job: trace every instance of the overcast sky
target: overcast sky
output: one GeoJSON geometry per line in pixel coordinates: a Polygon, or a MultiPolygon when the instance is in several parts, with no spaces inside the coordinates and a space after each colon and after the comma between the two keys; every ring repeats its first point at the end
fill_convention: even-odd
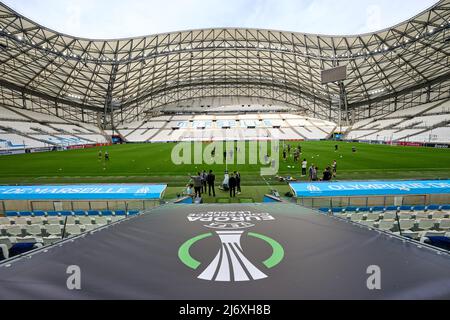
{"type": "Polygon", "coordinates": [[[237,27],[270,29],[311,33],[348,35],[374,31],[397,24],[413,16],[434,4],[437,0],[235,0],[1,0],[18,12],[47,27],[70,35],[101,39],[118,38],[192,29],[215,27],[237,27]]]}

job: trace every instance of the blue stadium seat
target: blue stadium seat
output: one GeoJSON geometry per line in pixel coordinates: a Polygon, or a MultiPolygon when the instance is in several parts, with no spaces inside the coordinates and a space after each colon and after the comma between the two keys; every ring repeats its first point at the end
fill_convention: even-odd
{"type": "Polygon", "coordinates": [[[113,214],[114,213],[110,210],[105,210],[101,211],[101,214],[104,216],[112,216],[113,214]]]}
{"type": "Polygon", "coordinates": [[[419,206],[414,206],[414,210],[417,211],[424,211],[426,207],[423,205],[417,205],[419,206]]]}
{"type": "Polygon", "coordinates": [[[58,216],[59,214],[59,212],[55,211],[47,211],[46,214],[47,212],[47,216],[58,216]]]}
{"type": "Polygon", "coordinates": [[[387,206],[386,209],[386,211],[397,211],[399,207],[395,206],[387,206]]]}
{"type": "Polygon", "coordinates": [[[82,210],[75,210],[74,212],[76,216],[85,216],[86,214],[86,212],[82,210]]]}
{"type": "Polygon", "coordinates": [[[122,216],[126,215],[126,214],[125,210],[117,210],[114,212],[116,216],[122,216]]]}
{"type": "Polygon", "coordinates": [[[88,210],[87,212],[89,216],[98,216],[100,212],[97,210],[88,210]]]}
{"type": "Polygon", "coordinates": [[[432,205],[434,204],[428,206],[428,210],[438,210],[439,209],[439,205],[432,205]]]}
{"type": "Polygon", "coordinates": [[[32,216],[32,212],[28,211],[21,211],[19,212],[20,216],[24,217],[27,216],[32,216]]]}
{"type": "Polygon", "coordinates": [[[405,211],[411,211],[412,207],[413,208],[412,206],[402,205],[401,207],[400,205],[400,210],[405,211]]]}
{"type": "Polygon", "coordinates": [[[351,212],[355,212],[357,208],[358,207],[350,206],[346,208],[346,211],[351,212]]]}
{"type": "Polygon", "coordinates": [[[373,212],[381,212],[383,211],[385,207],[383,206],[376,206],[371,208],[373,212]]]}
{"type": "Polygon", "coordinates": [[[43,211],[35,211],[34,210],[33,215],[37,217],[40,216],[45,216],[45,212],[43,211]]]}
{"type": "Polygon", "coordinates": [[[35,247],[36,243],[15,243],[9,250],[9,256],[12,257],[25,253],[34,249],[35,249],[35,247]]]}
{"type": "Polygon", "coordinates": [[[73,214],[73,212],[71,211],[60,211],[59,213],[63,216],[72,216],[73,214]]]}
{"type": "Polygon", "coordinates": [[[330,208],[320,208],[319,211],[325,213],[327,213],[329,209],[330,208]]]}
{"type": "Polygon", "coordinates": [[[18,216],[19,214],[19,212],[15,211],[6,211],[6,216],[11,216],[15,217],[13,216],[18,216]]]}
{"type": "Polygon", "coordinates": [[[139,212],[139,210],[130,210],[129,212],[128,210],[128,215],[137,215],[139,212]]]}
{"type": "Polygon", "coordinates": [[[450,210],[450,205],[443,205],[441,209],[442,210],[450,210]]]}

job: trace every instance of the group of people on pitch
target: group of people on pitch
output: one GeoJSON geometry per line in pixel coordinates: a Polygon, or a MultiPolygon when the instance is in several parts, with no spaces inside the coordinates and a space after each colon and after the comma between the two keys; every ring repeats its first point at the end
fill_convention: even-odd
{"type": "MultiPolygon", "coordinates": [[[[202,172],[198,172],[196,176],[191,176],[192,182],[188,184],[186,189],[185,194],[197,198],[201,198],[202,194],[207,193],[211,196],[215,197],[215,175],[211,169],[208,174],[204,169],[202,172]]],[[[224,179],[219,189],[230,192],[230,197],[236,197],[236,190],[239,195],[241,191],[241,176],[239,172],[235,171],[230,174],[225,170],[224,179]]]]}
{"type": "MultiPolygon", "coordinates": [[[[321,180],[319,177],[319,168],[313,164],[309,167],[308,172],[309,181],[329,181],[334,177],[336,177],[337,171],[337,162],[338,161],[334,160],[332,165],[331,166],[327,166],[325,170],[323,171],[321,180]]],[[[305,158],[302,162],[302,177],[306,176],[307,166],[307,161],[305,158]]]]}

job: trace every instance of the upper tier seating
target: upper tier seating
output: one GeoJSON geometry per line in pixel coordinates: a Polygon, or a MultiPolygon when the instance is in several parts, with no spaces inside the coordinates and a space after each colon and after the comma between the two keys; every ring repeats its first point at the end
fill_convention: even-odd
{"type": "Polygon", "coordinates": [[[29,110],[10,107],[0,107],[0,150],[9,150],[31,148],[39,148],[55,146],[67,146],[108,142],[101,129],[92,124],[82,123],[70,123],[69,121],[53,115],[44,114],[29,110]]]}
{"type": "Polygon", "coordinates": [[[116,130],[129,142],[161,142],[184,141],[209,141],[232,140],[253,140],[258,139],[265,140],[269,139],[300,140],[314,140],[325,139],[333,132],[336,127],[334,123],[325,120],[315,119],[293,114],[246,114],[226,115],[222,114],[208,115],[187,115],[161,116],[145,121],[138,121],[121,124],[116,130]]]}
{"type": "Polygon", "coordinates": [[[360,140],[385,141],[385,142],[400,141],[426,143],[430,142],[435,143],[450,143],[450,100],[441,100],[405,109],[399,110],[386,115],[362,120],[355,123],[347,132],[345,138],[351,140],[355,139],[360,140]]]}

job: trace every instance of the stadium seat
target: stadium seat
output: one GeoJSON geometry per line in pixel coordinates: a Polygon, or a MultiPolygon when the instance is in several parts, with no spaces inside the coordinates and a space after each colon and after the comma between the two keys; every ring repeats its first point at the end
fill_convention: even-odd
{"type": "Polygon", "coordinates": [[[62,226],[58,224],[59,225],[53,224],[49,224],[51,225],[45,225],[44,227],[46,235],[43,239],[45,245],[52,244],[62,238],[62,226]]]}
{"type": "Polygon", "coordinates": [[[44,224],[45,221],[44,218],[43,218],[39,216],[36,216],[29,218],[29,223],[33,225],[34,224],[44,224]]]}
{"type": "Polygon", "coordinates": [[[16,241],[16,239],[11,237],[0,237],[0,244],[1,244],[5,245],[8,249],[11,248],[16,241]]]}
{"type": "Polygon", "coordinates": [[[0,225],[11,225],[11,220],[9,218],[5,217],[0,217],[0,225]]]}
{"type": "Polygon", "coordinates": [[[46,214],[46,216],[53,217],[61,215],[58,213],[60,212],[54,211],[47,211],[46,214]]]}
{"type": "Polygon", "coordinates": [[[65,235],[69,236],[73,236],[78,235],[82,233],[82,230],[81,225],[71,224],[67,224],[65,230],[65,235]]]}
{"type": "Polygon", "coordinates": [[[98,216],[100,213],[100,211],[96,210],[89,210],[88,212],[87,210],[87,215],[92,216],[98,216]]]}
{"type": "Polygon", "coordinates": [[[71,211],[60,211],[59,214],[60,212],[61,216],[72,216],[73,214],[73,212],[71,211]]]}
{"type": "Polygon", "coordinates": [[[78,217],[77,217],[73,215],[69,216],[66,216],[62,218],[61,224],[67,224],[65,225],[70,224],[77,224],[78,222],[78,217]]]}
{"type": "Polygon", "coordinates": [[[0,225],[0,237],[5,236],[7,236],[6,229],[11,225],[0,225]]]}
{"type": "Polygon", "coordinates": [[[29,222],[28,218],[20,217],[14,217],[16,218],[12,218],[12,221],[14,225],[25,225],[30,224],[27,222],[29,222]]]}
{"type": "Polygon", "coordinates": [[[414,215],[416,220],[423,219],[429,219],[430,217],[430,216],[429,212],[416,212],[414,215]]]}
{"type": "Polygon", "coordinates": [[[126,218],[125,216],[117,215],[113,216],[110,217],[111,221],[112,222],[116,222],[122,220],[126,218]]]}
{"type": "Polygon", "coordinates": [[[112,216],[113,214],[114,213],[110,210],[103,210],[105,211],[101,211],[101,215],[104,216],[112,216]]]}
{"type": "Polygon", "coordinates": [[[99,227],[98,225],[90,224],[86,225],[83,225],[82,227],[85,232],[91,231],[99,227]]]}
{"type": "Polygon", "coordinates": [[[395,221],[393,220],[380,220],[377,227],[378,227],[378,229],[385,231],[396,231],[394,230],[398,227],[395,226],[395,221]]]}
{"type": "Polygon", "coordinates": [[[9,258],[9,252],[8,248],[5,244],[1,244],[0,242],[0,261],[4,260],[9,258]]]}
{"type": "Polygon", "coordinates": [[[23,225],[13,225],[6,228],[6,233],[8,236],[15,237],[22,237],[23,233],[23,225]]]}
{"type": "Polygon", "coordinates": [[[41,237],[43,234],[42,230],[42,226],[40,225],[34,224],[36,225],[26,225],[24,229],[27,236],[34,236],[41,237]]]}
{"type": "Polygon", "coordinates": [[[440,219],[449,218],[449,213],[445,211],[432,211],[431,213],[430,211],[430,215],[431,215],[433,219],[440,219]]]}
{"type": "Polygon", "coordinates": [[[108,220],[107,218],[102,216],[98,216],[93,219],[94,224],[99,225],[104,225],[108,224],[108,220]]]}
{"type": "Polygon", "coordinates": [[[92,218],[89,216],[81,216],[78,218],[79,224],[84,225],[88,225],[92,224],[92,218]]]}
{"type": "Polygon", "coordinates": [[[51,217],[47,217],[45,221],[47,225],[60,225],[61,223],[61,218],[54,216],[49,216],[51,217]]]}
{"type": "Polygon", "coordinates": [[[430,230],[434,229],[437,222],[437,220],[433,219],[422,219],[417,221],[417,228],[419,231],[423,231],[430,230]]]}
{"type": "Polygon", "coordinates": [[[392,220],[396,219],[396,213],[394,212],[385,212],[383,215],[383,220],[392,220]]]}
{"type": "Polygon", "coordinates": [[[82,216],[86,215],[86,212],[81,210],[75,210],[74,213],[76,216],[82,216]]]}
{"type": "Polygon", "coordinates": [[[410,219],[414,219],[412,218],[414,217],[412,212],[399,212],[399,214],[398,215],[400,220],[410,219]]]}
{"type": "Polygon", "coordinates": [[[370,227],[374,227],[374,226],[376,222],[375,220],[365,220],[363,221],[359,221],[360,224],[370,227]]]}
{"type": "Polygon", "coordinates": [[[351,221],[358,222],[363,221],[364,219],[364,214],[360,213],[353,213],[351,216],[351,221]]]}
{"type": "Polygon", "coordinates": [[[31,241],[27,242],[20,242],[16,243],[11,247],[9,251],[10,257],[12,257],[20,255],[28,252],[37,248],[38,246],[36,245],[37,241],[32,240],[34,239],[28,239],[31,241]]]}
{"type": "Polygon", "coordinates": [[[442,230],[446,230],[446,231],[450,230],[450,219],[441,219],[439,222],[438,229],[442,230]]]}
{"type": "Polygon", "coordinates": [[[45,216],[46,212],[42,211],[33,211],[32,214],[33,217],[45,216]]]}
{"type": "Polygon", "coordinates": [[[369,220],[376,221],[380,220],[380,214],[378,213],[369,213],[366,215],[366,219],[369,220]]]}
{"type": "Polygon", "coordinates": [[[124,210],[118,210],[114,212],[114,215],[117,216],[124,216],[126,215],[126,211],[124,210]]]}
{"type": "Polygon", "coordinates": [[[400,229],[403,231],[404,230],[414,230],[416,225],[416,224],[415,220],[409,219],[402,219],[400,220],[399,221],[400,225],[400,229]]]}

